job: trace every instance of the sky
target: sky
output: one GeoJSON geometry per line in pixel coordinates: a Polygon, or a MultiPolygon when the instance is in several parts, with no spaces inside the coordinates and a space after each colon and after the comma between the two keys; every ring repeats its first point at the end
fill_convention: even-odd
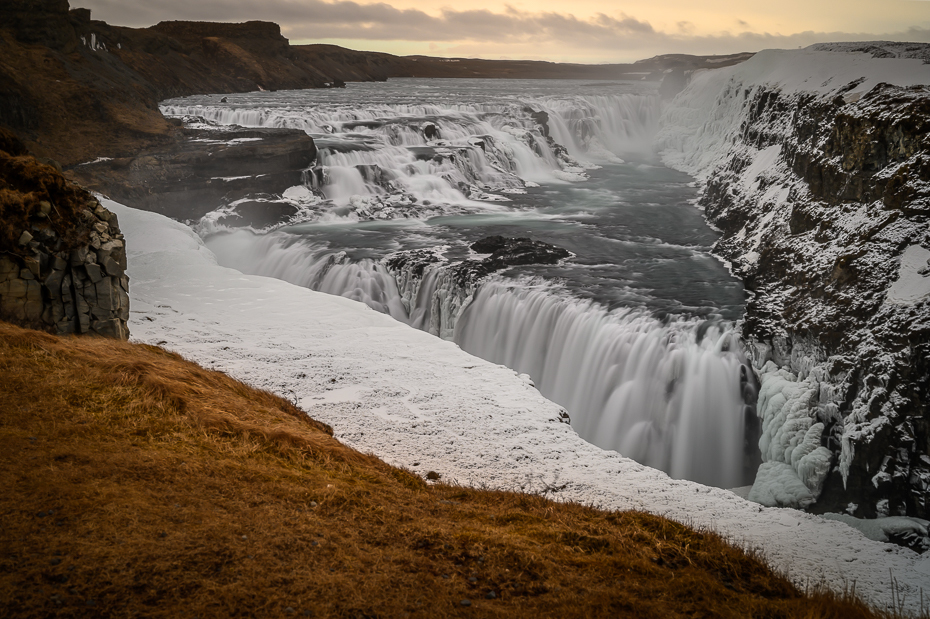
{"type": "Polygon", "coordinates": [[[354,49],[406,55],[419,54],[447,57],[526,59],[590,63],[630,62],[664,53],[722,54],[773,48],[793,48],[826,41],[888,40],[930,42],[930,0],[779,0],[772,2],[737,0],[572,0],[526,0],[503,4],[486,0],[389,0],[381,3],[362,0],[150,0],[72,0],[72,6],[91,8],[93,17],[117,25],[144,27],[165,20],[236,21],[261,20],[278,22],[292,44],[331,43],[354,49]]]}

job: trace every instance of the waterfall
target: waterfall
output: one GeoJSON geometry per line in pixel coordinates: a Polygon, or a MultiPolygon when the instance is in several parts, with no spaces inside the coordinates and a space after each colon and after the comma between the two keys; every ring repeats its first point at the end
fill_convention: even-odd
{"type": "Polygon", "coordinates": [[[684,320],[661,323],[645,313],[633,310],[608,312],[593,302],[575,299],[553,291],[551,285],[493,279],[483,284],[455,326],[455,341],[467,352],[531,376],[542,394],[569,410],[574,428],[585,439],[601,447],[614,450],[677,477],[723,487],[735,487],[744,483],[743,448],[745,409],[741,367],[746,363],[737,346],[737,336],[730,327],[684,320]]]}
{"type": "Polygon", "coordinates": [[[335,214],[360,219],[388,219],[415,216],[421,218],[489,207],[488,202],[505,202],[509,193],[522,193],[526,187],[541,183],[576,182],[588,178],[584,170],[599,161],[618,161],[617,153],[647,150],[659,116],[659,97],[621,94],[534,99],[525,102],[428,105],[367,104],[359,110],[340,105],[294,105],[268,107],[204,104],[192,105],[186,99],[166,102],[159,107],[166,116],[213,124],[261,128],[286,128],[303,130],[315,138],[319,156],[308,186],[331,206],[329,213],[322,206],[313,212],[319,217],[335,214]]]}
{"type": "Polygon", "coordinates": [[[437,257],[397,261],[349,260],[344,253],[306,244],[299,236],[278,232],[262,235],[239,231],[211,236],[206,242],[221,264],[249,273],[273,277],[305,287],[354,299],[413,327],[456,342],[469,353],[529,375],[543,395],[568,409],[575,429],[586,440],[682,478],[722,487],[737,487],[751,481],[752,467],[746,464],[743,442],[747,420],[755,416],[746,403],[755,403],[754,385],[747,383],[747,363],[740,350],[737,333],[727,324],[683,319],[662,323],[641,310],[608,311],[592,301],[575,299],[549,282],[495,278],[476,283],[458,277],[454,266],[437,257]]]}
{"type": "Polygon", "coordinates": [[[573,156],[613,161],[618,154],[651,152],[653,139],[658,130],[660,107],[657,97],[628,94],[615,95],[580,95],[570,98],[552,98],[539,101],[538,106],[548,113],[550,133],[555,142],[566,147],[573,156]]]}
{"type": "MultiPolygon", "coordinates": [[[[316,243],[282,230],[261,234],[241,230],[213,233],[204,240],[223,265],[360,301],[413,327],[456,342],[469,353],[529,375],[540,392],[569,410],[573,426],[584,439],[679,477],[727,488],[748,484],[755,469],[743,440],[755,430],[755,384],[734,330],[728,324],[682,318],[659,321],[643,309],[608,310],[597,303],[573,297],[566,289],[544,280],[491,276],[445,257],[446,247],[410,250],[396,243],[367,254],[382,258],[353,259],[329,246],[329,237],[316,230],[316,243]]],[[[658,96],[631,94],[603,95],[564,95],[518,101],[415,105],[362,102],[355,109],[342,104],[298,105],[293,96],[287,106],[163,104],[166,116],[195,117],[217,124],[302,129],[314,137],[319,151],[317,164],[307,175],[307,186],[317,197],[306,208],[331,208],[320,216],[324,221],[411,218],[424,220],[435,215],[503,209],[508,197],[536,184],[581,182],[597,163],[622,163],[619,156],[650,152],[660,113],[658,96]]]]}
{"type": "Polygon", "coordinates": [[[326,248],[303,244],[297,236],[276,232],[260,235],[243,230],[212,235],[204,242],[217,257],[218,263],[245,273],[271,277],[315,290],[348,298],[364,303],[376,311],[388,314],[399,321],[408,322],[408,312],[402,301],[394,278],[384,266],[373,260],[350,261],[344,252],[334,252],[326,248]]]}

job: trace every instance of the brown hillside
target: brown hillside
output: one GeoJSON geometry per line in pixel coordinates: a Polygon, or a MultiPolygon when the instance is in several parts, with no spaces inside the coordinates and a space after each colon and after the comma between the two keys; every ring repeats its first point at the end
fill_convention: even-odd
{"type": "Polygon", "coordinates": [[[638,617],[873,617],[862,604],[818,593],[805,597],[758,560],[708,534],[647,514],[607,512],[526,495],[437,485],[341,445],[327,429],[284,400],[195,365],[155,347],[91,338],[59,338],[0,323],[0,486],[0,617],[235,617],[239,616],[428,617],[464,616],[509,617],[621,616],[638,617]]]}

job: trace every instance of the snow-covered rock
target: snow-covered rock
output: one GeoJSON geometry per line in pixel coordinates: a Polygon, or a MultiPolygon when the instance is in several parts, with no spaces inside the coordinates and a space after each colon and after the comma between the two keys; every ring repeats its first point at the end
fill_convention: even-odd
{"type": "Polygon", "coordinates": [[[767,504],[806,506],[815,511],[844,511],[852,505],[854,516],[930,516],[930,280],[927,262],[930,250],[930,64],[925,64],[929,46],[905,44],[823,44],[805,50],[765,51],[736,66],[697,74],[665,111],[657,143],[667,164],[695,175],[705,185],[701,201],[709,220],[725,233],[715,247],[753,291],[742,326],[762,382],[758,411],[765,427],[760,445],[765,463],[752,496],[767,504]]]}

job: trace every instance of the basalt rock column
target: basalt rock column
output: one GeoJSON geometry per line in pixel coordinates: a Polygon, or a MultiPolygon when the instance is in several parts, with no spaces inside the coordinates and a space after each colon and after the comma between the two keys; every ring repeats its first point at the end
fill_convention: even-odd
{"type": "Polygon", "coordinates": [[[88,193],[65,180],[57,169],[28,155],[22,145],[8,133],[0,132],[0,219],[3,223],[0,239],[0,319],[58,334],[95,334],[128,340],[129,295],[125,244],[116,217],[88,193]]]}

